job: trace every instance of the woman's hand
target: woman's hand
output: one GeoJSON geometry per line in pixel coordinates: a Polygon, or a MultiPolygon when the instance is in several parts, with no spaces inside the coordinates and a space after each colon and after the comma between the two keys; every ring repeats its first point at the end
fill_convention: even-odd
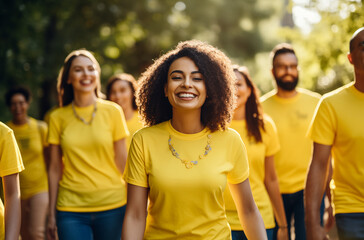
{"type": "Polygon", "coordinates": [[[286,227],[284,228],[278,228],[277,236],[277,240],[287,240],[289,239],[288,234],[288,228],[286,227]]]}
{"type": "Polygon", "coordinates": [[[57,235],[57,231],[56,222],[55,216],[49,216],[48,218],[48,222],[46,231],[47,237],[48,240],[56,240],[58,239],[57,235]]]}

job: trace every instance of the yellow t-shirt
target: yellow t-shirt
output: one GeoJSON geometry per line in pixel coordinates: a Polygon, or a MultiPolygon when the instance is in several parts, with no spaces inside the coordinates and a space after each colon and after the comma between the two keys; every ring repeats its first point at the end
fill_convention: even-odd
{"type": "MultiPolygon", "coordinates": [[[[12,130],[0,121],[0,177],[2,177],[13,174],[21,172],[24,168],[20,152],[18,147],[12,130]]],[[[4,239],[4,233],[5,229],[4,220],[4,207],[2,202],[0,198],[0,239],[4,239]]]]}
{"type": "MultiPolygon", "coordinates": [[[[125,205],[126,201],[126,187],[121,174],[115,165],[113,143],[128,136],[128,132],[124,116],[120,107],[116,104],[107,100],[97,99],[97,110],[94,118],[92,124],[88,125],[76,118],[73,112],[71,104],[53,111],[50,116],[49,134],[48,139],[49,144],[60,145],[63,153],[63,164],[64,166],[62,178],[59,183],[57,203],[57,209],[61,211],[87,212],[92,211],[103,211],[119,207],[125,205]]],[[[95,105],[90,106],[81,108],[75,107],[76,113],[89,122],[95,105]]]]}
{"type": "Polygon", "coordinates": [[[234,130],[216,131],[212,133],[207,129],[195,134],[184,134],[177,131],[171,126],[170,120],[151,127],[140,129],[134,136],[129,152],[124,178],[130,184],[149,188],[149,199],[148,214],[144,239],[231,239],[231,235],[225,212],[223,194],[227,182],[234,184],[240,183],[248,178],[249,170],[245,147],[239,136],[234,130]],[[173,155],[169,148],[169,136],[171,136],[171,143],[181,158],[193,161],[197,159],[198,163],[188,170],[183,163],[173,155]],[[209,133],[211,137],[211,150],[205,158],[198,161],[198,156],[203,153],[207,143],[209,133]]]}
{"type": "MultiPolygon", "coordinates": [[[[266,229],[274,228],[275,226],[273,210],[264,182],[265,176],[265,157],[275,155],[280,149],[277,132],[275,125],[272,119],[266,115],[264,117],[265,131],[261,130],[262,138],[262,142],[257,143],[254,138],[249,138],[246,126],[246,120],[232,120],[230,127],[236,130],[240,135],[246,147],[250,170],[249,179],[254,199],[257,206],[262,216],[266,229]]],[[[243,230],[239,220],[237,211],[234,202],[230,193],[229,188],[225,188],[224,197],[226,205],[226,214],[232,230],[243,230]]]]}
{"type": "Polygon", "coordinates": [[[314,113],[317,104],[320,98],[320,95],[304,89],[297,89],[297,95],[289,99],[278,97],[275,91],[268,93],[261,98],[264,110],[274,121],[277,128],[281,149],[275,156],[275,165],[279,181],[279,185],[281,193],[288,194],[294,193],[304,189],[304,185],[306,177],[308,166],[311,159],[312,149],[312,141],[307,136],[307,131],[314,113]]]}
{"type": "Polygon", "coordinates": [[[29,118],[29,122],[25,124],[21,125],[14,125],[11,121],[6,123],[13,131],[19,147],[22,157],[25,168],[25,170],[19,174],[21,195],[21,199],[27,199],[39,193],[48,191],[48,186],[47,171],[44,157],[43,153],[43,149],[47,146],[46,138],[48,129],[45,122],[39,121],[33,118],[29,118]]]}
{"type": "Polygon", "coordinates": [[[331,188],[333,192],[333,200],[335,209],[335,213],[347,213],[364,212],[364,93],[359,91],[350,83],[332,92],[325,95],[322,99],[318,108],[309,133],[312,140],[318,143],[332,146],[333,164],[333,180],[331,183],[331,188]]]}
{"type": "Polygon", "coordinates": [[[137,111],[134,111],[133,117],[130,119],[126,121],[127,126],[130,134],[127,138],[127,149],[129,149],[132,138],[135,132],[142,128],[143,126],[142,122],[139,119],[139,115],[137,111]]]}

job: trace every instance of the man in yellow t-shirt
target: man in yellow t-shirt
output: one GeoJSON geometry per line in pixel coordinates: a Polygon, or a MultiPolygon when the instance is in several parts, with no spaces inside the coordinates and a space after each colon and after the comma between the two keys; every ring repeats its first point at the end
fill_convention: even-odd
{"type": "Polygon", "coordinates": [[[305,195],[307,233],[310,239],[324,239],[326,234],[324,230],[317,221],[319,202],[323,194],[325,186],[325,182],[328,170],[330,153],[333,155],[333,179],[330,186],[333,194],[333,198],[334,210],[339,239],[364,239],[364,148],[364,30],[364,26],[355,32],[350,42],[350,52],[348,55],[349,62],[354,66],[355,81],[344,86],[328,94],[324,95],[318,107],[309,132],[310,136],[314,142],[314,148],[312,162],[308,174],[306,186],[305,195]]]}
{"type": "Polygon", "coordinates": [[[277,89],[270,92],[262,97],[262,104],[265,113],[271,116],[275,123],[277,128],[281,149],[275,156],[275,165],[279,182],[279,186],[284,204],[288,227],[288,231],[290,235],[290,225],[292,218],[294,218],[296,239],[306,239],[305,230],[304,215],[303,192],[307,169],[309,164],[312,148],[312,141],[306,136],[307,130],[320,97],[319,94],[311,92],[307,90],[296,88],[299,76],[298,60],[291,45],[284,43],[276,46],[272,52],[272,73],[276,81],[277,89]]]}
{"type": "Polygon", "coordinates": [[[20,199],[19,178],[19,174],[24,168],[20,152],[18,147],[12,130],[0,121],[0,175],[3,179],[4,195],[5,202],[6,216],[4,216],[4,207],[2,202],[0,199],[0,239],[4,239],[5,235],[10,239],[15,239],[19,238],[21,217],[20,210],[20,199]]]}

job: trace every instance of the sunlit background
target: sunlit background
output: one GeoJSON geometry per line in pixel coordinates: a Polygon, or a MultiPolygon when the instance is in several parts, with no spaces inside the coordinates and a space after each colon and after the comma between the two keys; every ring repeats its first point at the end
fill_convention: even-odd
{"type": "Polygon", "coordinates": [[[33,91],[33,100],[30,111],[31,116],[41,119],[50,108],[57,104],[56,87],[57,74],[67,54],[74,49],[85,48],[94,52],[102,68],[102,84],[114,73],[125,72],[133,74],[136,78],[162,53],[166,52],[182,40],[195,39],[206,41],[224,51],[235,63],[249,66],[252,77],[263,94],[273,88],[273,80],[270,72],[271,66],[269,52],[278,42],[291,42],[296,50],[301,68],[300,77],[300,86],[322,93],[332,90],[348,82],[353,80],[352,68],[346,58],[350,36],[358,28],[364,26],[363,1],[355,0],[275,0],[271,1],[263,0],[136,0],[132,1],[122,0],[64,0],[60,1],[50,0],[14,0],[0,2],[1,33],[0,44],[0,121],[10,121],[10,114],[4,102],[5,92],[11,87],[19,84],[27,86],[33,91]]]}

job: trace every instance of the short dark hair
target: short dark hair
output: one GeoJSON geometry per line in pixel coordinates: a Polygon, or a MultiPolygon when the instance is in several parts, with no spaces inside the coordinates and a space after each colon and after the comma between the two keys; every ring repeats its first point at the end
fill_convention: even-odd
{"type": "Polygon", "coordinates": [[[241,74],[251,92],[250,96],[249,96],[245,105],[245,117],[247,132],[249,138],[253,138],[257,142],[262,142],[262,137],[261,130],[265,132],[265,128],[263,118],[263,112],[261,104],[259,100],[259,90],[253,82],[250,75],[247,67],[243,66],[234,65],[232,70],[241,74]]]}
{"type": "Polygon", "coordinates": [[[205,82],[207,97],[201,109],[201,122],[212,131],[220,129],[224,130],[231,119],[234,102],[234,88],[235,76],[229,59],[223,52],[208,44],[197,40],[186,41],[181,42],[172,50],[163,55],[159,58],[143,73],[138,81],[140,85],[136,95],[140,114],[146,126],[151,126],[166,121],[172,118],[172,107],[165,95],[164,88],[168,78],[168,72],[171,64],[177,59],[184,57],[190,58],[196,65],[203,76],[205,82]]]}
{"type": "Polygon", "coordinates": [[[271,55],[270,53],[272,60],[272,67],[274,62],[274,61],[278,55],[282,54],[291,53],[295,55],[296,56],[295,52],[291,44],[287,43],[281,43],[277,45],[276,45],[271,52],[271,55]]]}
{"type": "Polygon", "coordinates": [[[350,54],[354,49],[354,45],[353,47],[354,41],[354,40],[359,33],[363,31],[364,31],[364,27],[360,27],[362,28],[357,29],[352,36],[350,40],[349,44],[350,54]]]}
{"type": "Polygon", "coordinates": [[[133,110],[137,110],[136,100],[135,93],[137,89],[137,84],[135,78],[130,74],[124,73],[120,73],[122,74],[116,74],[110,77],[107,83],[106,90],[106,94],[107,100],[110,100],[111,89],[113,85],[116,81],[124,81],[128,82],[130,89],[131,87],[133,97],[132,100],[132,106],[133,110]]]}
{"type": "Polygon", "coordinates": [[[10,107],[11,103],[11,100],[14,95],[19,94],[23,95],[27,103],[29,103],[31,99],[31,93],[29,89],[27,87],[23,86],[15,86],[8,90],[5,95],[5,101],[7,106],[10,107]]]}
{"type": "Polygon", "coordinates": [[[73,93],[73,89],[72,85],[67,83],[69,77],[69,73],[72,63],[75,58],[79,56],[83,56],[88,58],[96,65],[96,69],[98,72],[97,82],[97,86],[95,90],[96,96],[99,97],[104,96],[101,92],[101,86],[100,79],[101,69],[99,64],[96,59],[90,51],[84,49],[81,49],[73,51],[66,57],[63,66],[60,71],[57,80],[57,86],[59,102],[60,107],[65,106],[69,104],[73,101],[74,96],[73,93]]]}

